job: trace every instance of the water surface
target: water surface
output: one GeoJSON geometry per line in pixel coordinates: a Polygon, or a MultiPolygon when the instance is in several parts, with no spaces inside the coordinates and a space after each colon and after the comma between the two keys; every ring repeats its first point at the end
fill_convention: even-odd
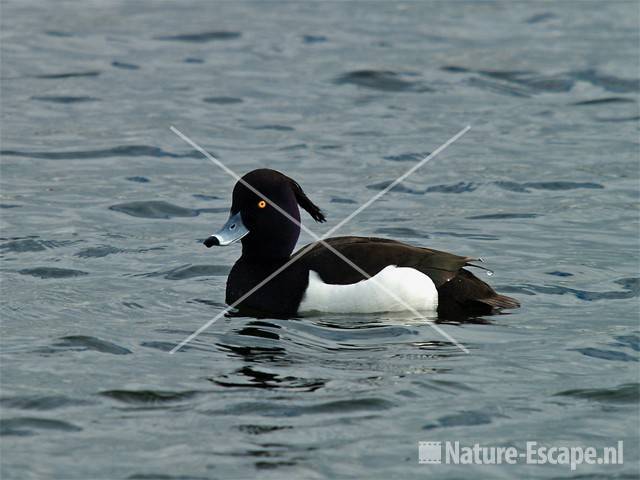
{"type": "Polygon", "coordinates": [[[0,437],[3,479],[427,478],[635,478],[638,474],[638,294],[638,100],[638,11],[635,2],[561,3],[443,2],[419,3],[63,2],[47,4],[30,0],[4,2],[2,20],[2,140],[1,144],[2,370],[0,437]],[[200,242],[225,221],[233,180],[168,130],[173,124],[241,174],[258,167],[276,168],[294,177],[329,217],[327,225],[306,224],[320,235],[465,126],[473,126],[467,135],[342,228],[338,233],[383,236],[484,259],[496,275],[484,279],[524,304],[520,311],[463,325],[440,325],[472,352],[466,355],[422,321],[407,315],[324,315],[302,320],[224,318],[174,356],[167,351],[223,309],[225,280],[240,248],[206,250],[200,242]],[[494,466],[418,465],[418,441],[448,441],[522,447],[530,439],[546,445],[610,446],[625,440],[625,465],[616,466],[494,466]]]}

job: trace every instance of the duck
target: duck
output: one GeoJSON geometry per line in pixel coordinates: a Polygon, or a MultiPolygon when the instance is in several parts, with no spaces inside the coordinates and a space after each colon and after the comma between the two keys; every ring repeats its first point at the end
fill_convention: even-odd
{"type": "Polygon", "coordinates": [[[309,199],[298,182],[276,170],[261,168],[246,173],[234,186],[229,218],[220,230],[204,240],[205,247],[226,246],[241,242],[243,252],[231,269],[226,284],[226,304],[235,308],[237,314],[258,317],[297,317],[312,312],[337,313],[367,313],[417,310],[441,319],[457,320],[481,317],[520,307],[516,299],[500,294],[464,267],[478,267],[476,258],[449,253],[385,238],[354,236],[332,237],[306,245],[294,252],[300,233],[300,209],[304,210],[318,223],[327,221],[324,212],[309,199]],[[268,282],[256,289],[258,285],[271,276],[268,282]]]}

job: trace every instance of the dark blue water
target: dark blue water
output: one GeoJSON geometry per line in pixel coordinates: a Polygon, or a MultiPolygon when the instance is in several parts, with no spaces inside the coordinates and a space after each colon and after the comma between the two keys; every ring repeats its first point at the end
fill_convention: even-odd
{"type": "Polygon", "coordinates": [[[639,411],[639,171],[639,14],[636,2],[428,2],[418,3],[44,2],[3,1],[1,49],[1,185],[2,327],[0,448],[2,479],[427,478],[637,478],[639,411]],[[483,258],[496,275],[482,278],[523,303],[520,311],[463,325],[440,325],[471,352],[467,355],[412,315],[328,315],[300,320],[225,318],[173,356],[167,351],[223,309],[225,280],[240,248],[206,250],[200,242],[225,221],[233,180],[168,130],[173,124],[240,174],[265,165],[293,176],[329,217],[326,226],[303,220],[320,235],[468,124],[471,132],[336,233],[374,235],[483,258]],[[457,466],[418,464],[418,441],[454,441],[523,448],[527,440],[547,445],[605,447],[624,440],[624,464],[570,467],[555,465],[457,466]]]}

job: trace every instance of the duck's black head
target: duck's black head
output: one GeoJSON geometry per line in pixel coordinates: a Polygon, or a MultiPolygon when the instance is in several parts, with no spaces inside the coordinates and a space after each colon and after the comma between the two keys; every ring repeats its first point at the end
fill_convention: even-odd
{"type": "Polygon", "coordinates": [[[234,187],[229,219],[219,232],[211,236],[204,242],[207,247],[218,245],[228,245],[241,239],[243,247],[243,255],[267,259],[290,257],[300,234],[300,227],[274,207],[273,202],[299,223],[300,215],[298,205],[308,212],[317,222],[324,222],[325,218],[322,212],[306,195],[298,183],[280,172],[269,169],[257,169],[246,174],[234,187]],[[254,188],[249,188],[247,184],[254,188]]]}

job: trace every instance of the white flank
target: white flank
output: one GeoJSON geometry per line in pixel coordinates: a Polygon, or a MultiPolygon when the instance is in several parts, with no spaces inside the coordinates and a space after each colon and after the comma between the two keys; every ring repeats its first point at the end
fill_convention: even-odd
{"type": "Polygon", "coordinates": [[[386,267],[370,279],[347,285],[336,285],[324,283],[315,271],[309,271],[309,284],[299,307],[299,312],[317,311],[335,313],[367,313],[401,311],[406,310],[410,307],[416,310],[425,310],[436,311],[438,304],[438,294],[433,282],[428,276],[413,268],[390,265],[386,267]],[[374,282],[397,295],[402,302],[396,300],[389,295],[381,288],[375,285],[374,282]]]}

